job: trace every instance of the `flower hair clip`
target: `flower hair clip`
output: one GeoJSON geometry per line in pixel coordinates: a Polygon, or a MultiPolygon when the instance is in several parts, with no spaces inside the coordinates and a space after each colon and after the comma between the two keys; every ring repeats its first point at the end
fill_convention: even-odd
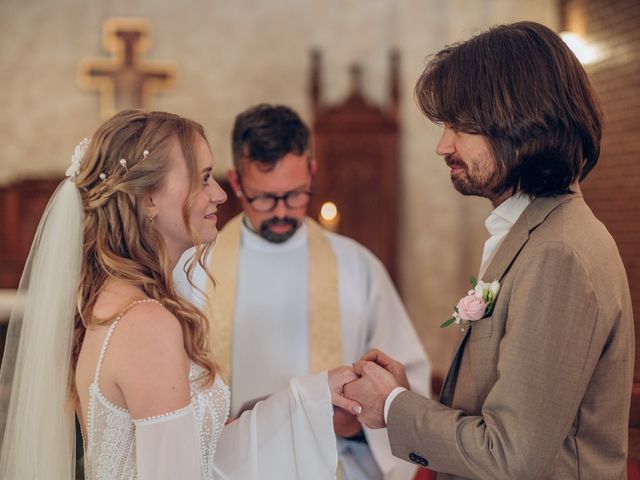
{"type": "Polygon", "coordinates": [[[75,148],[71,158],[70,164],[65,173],[66,176],[72,180],[78,175],[80,168],[81,161],[91,140],[90,138],[84,138],[75,148]]]}

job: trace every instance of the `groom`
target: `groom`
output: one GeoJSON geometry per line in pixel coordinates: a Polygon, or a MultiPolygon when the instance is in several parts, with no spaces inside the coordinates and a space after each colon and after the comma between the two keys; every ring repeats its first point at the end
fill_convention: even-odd
{"type": "Polygon", "coordinates": [[[460,194],[487,197],[495,208],[485,223],[491,235],[484,247],[480,278],[493,283],[498,297],[461,301],[458,306],[459,343],[438,402],[408,391],[403,366],[380,351],[370,351],[356,366],[363,377],[344,388],[346,395],[360,402],[364,410],[359,420],[371,427],[387,427],[393,455],[440,472],[438,479],[626,479],[627,433],[634,360],[634,334],[629,290],[625,271],[613,239],[587,206],[578,185],[598,162],[601,132],[601,112],[594,90],[577,59],[555,33],[538,23],[524,22],[494,28],[465,42],[443,49],[431,59],[415,87],[419,104],[426,117],[445,126],[437,150],[450,169],[451,181],[460,194]]]}

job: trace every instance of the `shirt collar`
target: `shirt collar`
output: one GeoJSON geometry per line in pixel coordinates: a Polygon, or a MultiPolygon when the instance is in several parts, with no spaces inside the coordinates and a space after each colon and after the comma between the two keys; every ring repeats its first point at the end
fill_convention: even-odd
{"type": "Polygon", "coordinates": [[[490,235],[508,232],[513,225],[531,202],[531,198],[523,194],[515,194],[507,199],[492,211],[485,222],[485,226],[490,235]]]}

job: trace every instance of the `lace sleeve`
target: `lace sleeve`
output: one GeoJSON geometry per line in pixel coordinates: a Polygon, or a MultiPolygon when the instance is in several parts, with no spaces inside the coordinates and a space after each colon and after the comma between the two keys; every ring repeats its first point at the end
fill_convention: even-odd
{"type": "Polygon", "coordinates": [[[132,421],[135,425],[137,473],[140,480],[171,480],[179,478],[186,480],[202,480],[202,456],[195,412],[193,406],[189,405],[172,413],[132,421]]]}
{"type": "Polygon", "coordinates": [[[332,419],[333,414],[326,372],[291,380],[289,387],[258,403],[253,410],[243,413],[241,417],[223,428],[214,459],[216,469],[221,478],[252,480],[276,478],[280,480],[313,479],[328,479],[335,478],[337,463],[337,451],[332,419]]]}

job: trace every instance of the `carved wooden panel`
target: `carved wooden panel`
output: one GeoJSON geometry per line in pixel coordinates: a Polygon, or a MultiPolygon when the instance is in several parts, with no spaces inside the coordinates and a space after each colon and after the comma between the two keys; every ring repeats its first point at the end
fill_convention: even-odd
{"type": "Polygon", "coordinates": [[[49,199],[60,182],[61,178],[47,178],[43,179],[24,179],[0,189],[0,228],[3,232],[0,236],[0,288],[17,288],[24,265],[26,261],[37,226],[49,199]]]}
{"type": "Polygon", "coordinates": [[[351,71],[351,91],[346,100],[336,105],[325,105],[321,98],[320,75],[320,56],[316,51],[313,55],[311,90],[314,116],[312,123],[315,156],[319,166],[315,186],[315,194],[309,209],[310,216],[317,218],[323,203],[329,201],[336,204],[340,217],[337,231],[360,242],[367,247],[384,263],[392,278],[396,279],[397,204],[398,200],[398,141],[399,127],[397,117],[398,95],[398,80],[397,55],[392,55],[389,106],[379,107],[366,99],[362,91],[360,69],[355,65],[351,71]]]}

